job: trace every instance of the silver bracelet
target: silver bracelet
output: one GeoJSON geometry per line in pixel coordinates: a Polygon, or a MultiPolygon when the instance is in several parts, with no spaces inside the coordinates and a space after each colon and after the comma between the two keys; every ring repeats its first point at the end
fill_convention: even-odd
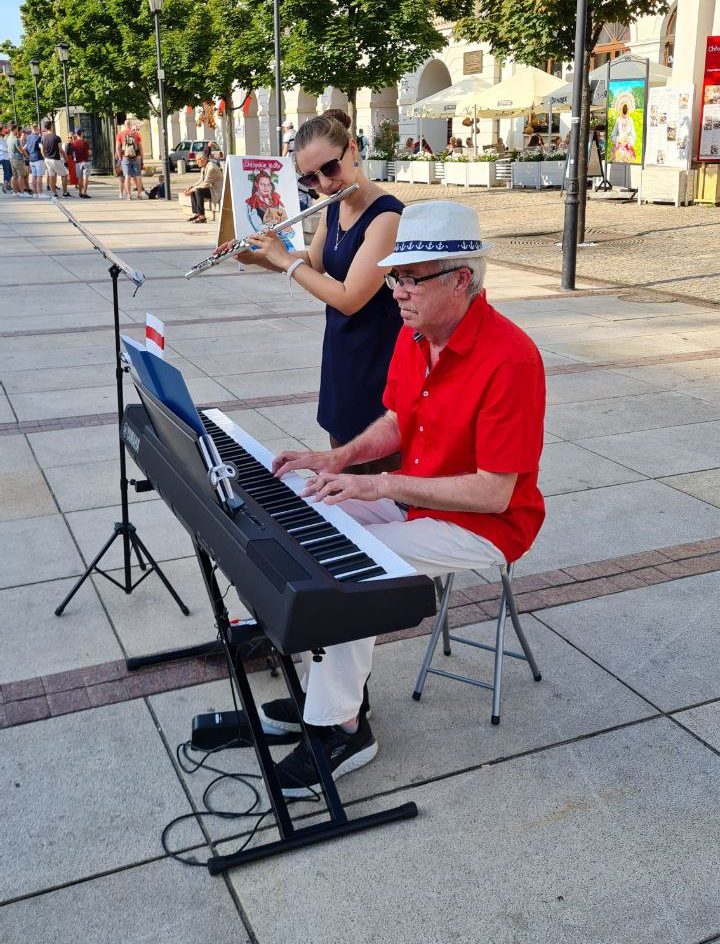
{"type": "Polygon", "coordinates": [[[298,267],[305,264],[305,259],[299,258],[292,262],[286,271],[286,274],[289,280],[291,280],[293,274],[298,267]]]}

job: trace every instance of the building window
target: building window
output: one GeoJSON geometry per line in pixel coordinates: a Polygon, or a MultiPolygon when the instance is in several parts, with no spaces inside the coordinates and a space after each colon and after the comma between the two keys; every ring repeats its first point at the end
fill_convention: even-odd
{"type": "Polygon", "coordinates": [[[677,6],[669,14],[664,32],[665,36],[663,50],[663,64],[672,68],[674,57],[675,36],[677,15],[677,6]]]}
{"type": "Polygon", "coordinates": [[[604,25],[590,59],[590,69],[592,70],[606,64],[629,51],[630,31],[628,26],[616,23],[604,25]]]}

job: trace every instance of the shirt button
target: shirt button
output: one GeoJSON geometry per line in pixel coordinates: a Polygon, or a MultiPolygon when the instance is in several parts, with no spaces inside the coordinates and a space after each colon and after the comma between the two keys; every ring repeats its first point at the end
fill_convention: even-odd
{"type": "Polygon", "coordinates": [[[419,458],[415,458],[414,462],[416,465],[419,464],[419,458]]]}
{"type": "Polygon", "coordinates": [[[429,392],[426,390],[424,390],[422,394],[425,397],[429,396],[429,392]]]}
{"type": "Polygon", "coordinates": [[[419,432],[424,432],[424,428],[421,424],[421,426],[419,426],[419,432]]]}

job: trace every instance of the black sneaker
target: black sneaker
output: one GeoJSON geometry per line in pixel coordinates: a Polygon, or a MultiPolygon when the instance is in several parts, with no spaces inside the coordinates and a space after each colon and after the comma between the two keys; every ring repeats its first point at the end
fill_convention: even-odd
{"type": "MultiPolygon", "coordinates": [[[[334,780],[371,762],[377,754],[378,746],[365,716],[361,713],[357,732],[353,734],[346,733],[340,726],[314,729],[320,733],[323,749],[334,780]]],[[[283,795],[290,798],[312,797],[321,794],[319,779],[312,757],[303,741],[295,749],[276,765],[276,770],[283,795]]]]}
{"type": "MultiPolygon", "coordinates": [[[[286,697],[262,704],[258,710],[258,712],[265,734],[292,733],[301,734],[300,720],[293,699],[286,697]]],[[[368,687],[366,682],[363,691],[363,699],[360,711],[367,718],[371,718],[371,709],[369,703],[368,687]]]]}

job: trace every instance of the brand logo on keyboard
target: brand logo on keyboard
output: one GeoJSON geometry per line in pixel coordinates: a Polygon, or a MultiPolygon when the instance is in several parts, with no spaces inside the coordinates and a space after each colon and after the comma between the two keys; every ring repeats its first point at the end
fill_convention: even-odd
{"type": "Polygon", "coordinates": [[[129,426],[127,422],[123,422],[122,429],[122,438],[131,449],[133,452],[137,454],[140,446],[140,439],[133,429],[129,426]]]}

